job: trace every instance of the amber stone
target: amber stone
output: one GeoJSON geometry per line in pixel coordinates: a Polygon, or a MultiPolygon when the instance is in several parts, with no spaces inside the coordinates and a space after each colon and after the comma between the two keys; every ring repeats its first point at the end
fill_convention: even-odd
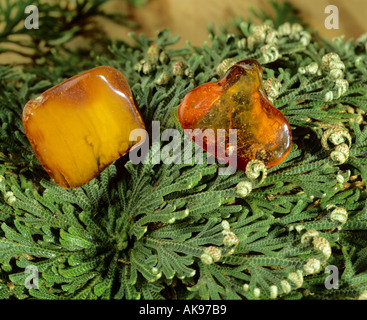
{"type": "Polygon", "coordinates": [[[186,94],[178,109],[178,117],[183,129],[191,129],[192,133],[188,133],[195,142],[221,160],[228,163],[228,156],[237,156],[237,169],[245,170],[248,162],[255,159],[263,161],[268,168],[275,166],[285,159],[291,149],[292,141],[292,135],[290,126],[284,115],[270,103],[262,86],[262,68],[258,61],[250,59],[239,62],[230,68],[222,78],[215,82],[208,83],[198,86],[186,94]],[[222,155],[218,152],[219,140],[217,136],[218,129],[224,129],[226,133],[226,138],[224,142],[222,155]],[[201,132],[211,128],[216,136],[206,136],[198,138],[198,134],[193,134],[195,129],[201,132]],[[231,134],[229,129],[237,130],[237,144],[232,146],[229,136],[231,134]]]}
{"type": "Polygon", "coordinates": [[[95,177],[114,161],[144,141],[145,135],[140,137],[129,134],[135,129],[146,129],[131,90],[125,77],[120,71],[108,66],[100,66],[77,75],[51,88],[25,105],[23,112],[23,127],[35,154],[41,164],[55,183],[64,188],[75,188],[83,185],[95,177]]]}

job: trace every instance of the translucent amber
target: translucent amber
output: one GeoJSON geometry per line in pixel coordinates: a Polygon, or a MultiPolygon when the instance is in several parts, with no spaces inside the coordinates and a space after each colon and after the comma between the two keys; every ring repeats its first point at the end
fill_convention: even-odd
{"type": "Polygon", "coordinates": [[[129,134],[135,129],[145,129],[144,124],[125,76],[116,69],[106,66],[100,66],[75,76],[48,90],[38,97],[28,102],[23,111],[23,124],[26,135],[29,140],[37,158],[54,182],[64,188],[72,188],[81,186],[95,177],[114,161],[142,142],[144,137],[138,142],[133,140],[139,138],[129,134]]]}
{"type": "Polygon", "coordinates": [[[237,156],[237,169],[245,170],[247,163],[255,159],[263,161],[268,168],[275,166],[285,159],[291,149],[292,137],[290,126],[283,114],[271,104],[264,91],[262,83],[262,66],[255,60],[245,60],[236,64],[227,71],[223,78],[218,81],[204,84],[190,91],[184,98],[178,109],[179,121],[184,129],[200,129],[203,133],[207,129],[213,129],[215,133],[220,129],[225,129],[227,136],[225,141],[223,157],[218,154],[217,133],[214,138],[208,137],[201,138],[198,143],[197,135],[191,134],[191,138],[205,150],[216,150],[213,154],[219,159],[225,161],[231,155],[237,156]],[[231,146],[229,137],[230,129],[237,129],[237,146],[231,146]],[[214,149],[209,148],[214,144],[214,149]]]}

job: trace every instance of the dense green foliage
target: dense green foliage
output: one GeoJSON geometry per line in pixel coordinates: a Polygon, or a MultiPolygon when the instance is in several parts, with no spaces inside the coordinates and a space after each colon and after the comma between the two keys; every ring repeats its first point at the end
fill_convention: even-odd
{"type": "MultiPolygon", "coordinates": [[[[352,299],[363,297],[367,287],[366,259],[367,229],[366,183],[367,145],[367,37],[363,36],[355,41],[338,38],[331,41],[322,40],[298,23],[274,23],[268,19],[260,26],[241,19],[233,20],[230,29],[209,27],[209,42],[200,47],[170,48],[179,39],[165,30],[152,39],[132,34],[133,44],[101,38],[90,52],[68,48],[66,43],[80,31],[89,17],[99,12],[103,1],[76,1],[80,5],[66,12],[55,5],[48,9],[64,13],[68,27],[49,29],[46,19],[40,19],[39,31],[29,33],[31,63],[18,66],[0,66],[0,222],[0,297],[25,299],[352,299]],[[75,74],[98,65],[109,65],[122,71],[128,78],[148,129],[153,121],[160,121],[162,128],[180,128],[176,115],[177,107],[186,93],[197,85],[218,79],[232,63],[248,58],[258,59],[264,68],[264,85],[269,97],[284,114],[292,126],[294,142],[291,152],[285,161],[266,172],[237,172],[233,175],[218,175],[219,164],[155,164],[151,162],[134,166],[125,155],[95,179],[81,188],[65,190],[52,183],[37,161],[24,134],[21,119],[23,105],[46,89],[75,74]],[[325,267],[335,265],[339,271],[339,289],[325,289],[325,267]],[[25,273],[26,266],[35,266],[39,273],[38,288],[28,289],[25,285],[29,273],[25,273]],[[40,40],[45,40],[41,49],[38,45],[40,40]]],[[[21,8],[5,3],[0,9],[5,27],[0,32],[0,45],[6,44],[13,34],[27,31],[16,27],[22,21],[25,3],[21,8]],[[8,20],[7,10],[20,10],[13,20],[8,20]]],[[[159,152],[166,142],[152,142],[148,160],[159,152]]],[[[291,13],[276,5],[277,14],[273,21],[283,21],[281,15],[291,13]]]]}

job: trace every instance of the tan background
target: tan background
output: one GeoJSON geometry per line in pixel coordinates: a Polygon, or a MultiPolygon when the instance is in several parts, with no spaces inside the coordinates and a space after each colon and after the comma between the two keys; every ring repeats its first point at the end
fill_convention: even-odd
{"type": "MultiPolygon", "coordinates": [[[[249,7],[251,6],[256,9],[260,8],[270,13],[272,12],[271,7],[267,0],[149,0],[147,4],[141,8],[129,7],[120,2],[111,2],[106,9],[116,11],[123,10],[128,13],[131,18],[140,24],[140,28],[135,31],[144,33],[150,36],[154,36],[157,31],[166,28],[170,29],[173,34],[178,34],[182,37],[179,45],[183,45],[187,39],[194,45],[201,45],[207,38],[207,26],[210,22],[220,25],[228,25],[229,19],[240,15],[245,18],[254,16],[250,13],[249,7]]],[[[330,39],[336,36],[345,35],[346,38],[357,38],[362,34],[367,32],[367,0],[289,0],[289,2],[299,9],[299,13],[304,20],[313,28],[317,29],[319,34],[330,39]],[[339,30],[327,30],[324,25],[325,18],[329,15],[324,13],[326,5],[336,5],[339,10],[339,30]]],[[[105,23],[106,30],[113,38],[126,39],[126,34],[127,28],[117,27],[113,24],[105,23]]],[[[276,0],[276,2],[282,3],[282,0],[276,0]]]]}
{"type": "MultiPolygon", "coordinates": [[[[138,24],[139,28],[133,29],[118,25],[104,18],[98,20],[110,38],[129,41],[128,32],[144,33],[149,37],[154,37],[157,31],[167,28],[174,34],[180,35],[182,40],[174,46],[179,47],[185,46],[186,41],[190,41],[193,45],[201,46],[208,39],[207,27],[210,22],[216,25],[230,26],[229,20],[238,16],[245,18],[251,17],[254,21],[258,22],[249,10],[250,6],[257,10],[262,9],[269,13],[273,12],[268,0],[149,0],[143,7],[137,7],[130,5],[125,1],[110,1],[104,7],[107,12],[127,14],[129,18],[138,24]]],[[[321,36],[331,39],[336,36],[344,35],[347,39],[351,38],[355,39],[367,32],[367,0],[287,0],[299,9],[299,14],[310,26],[318,31],[321,36]],[[324,14],[326,6],[331,4],[337,6],[339,10],[339,30],[329,30],[323,25],[328,14],[324,14]]],[[[27,58],[9,53],[0,55],[0,64],[28,62],[27,58]]],[[[81,39],[77,38],[71,42],[71,45],[86,45],[81,39]]],[[[274,0],[280,4],[284,0],[274,0]]]]}

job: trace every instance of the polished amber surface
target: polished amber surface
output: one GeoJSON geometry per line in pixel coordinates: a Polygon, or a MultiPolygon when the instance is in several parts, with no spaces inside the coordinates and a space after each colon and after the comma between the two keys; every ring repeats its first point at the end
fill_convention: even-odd
{"type": "MultiPolygon", "coordinates": [[[[125,154],[134,146],[138,145],[130,136],[131,131],[135,129],[145,129],[144,124],[130,88],[124,75],[116,69],[106,66],[100,66],[75,76],[48,90],[38,97],[28,102],[23,111],[23,124],[25,132],[38,159],[55,183],[64,188],[81,186],[95,177],[110,164],[121,156],[125,154]]],[[[139,143],[145,139],[142,138],[139,143]]]]}
{"type": "Polygon", "coordinates": [[[244,60],[236,64],[227,71],[223,78],[218,81],[204,84],[190,91],[184,98],[178,109],[179,121],[184,129],[200,129],[203,133],[207,129],[214,129],[215,137],[206,137],[197,139],[198,135],[191,134],[191,138],[204,149],[210,152],[210,145],[215,145],[214,154],[218,159],[225,161],[231,155],[237,157],[237,169],[245,170],[247,163],[255,159],[263,161],[268,168],[275,166],[285,159],[291,149],[292,137],[290,126],[283,114],[273,106],[266,96],[262,84],[262,66],[255,60],[244,60]],[[229,136],[229,129],[237,129],[237,146],[232,146],[229,136]],[[226,139],[222,147],[216,133],[218,129],[225,129],[227,134],[226,139]],[[221,157],[218,146],[223,148],[225,157],[221,157]]]}

